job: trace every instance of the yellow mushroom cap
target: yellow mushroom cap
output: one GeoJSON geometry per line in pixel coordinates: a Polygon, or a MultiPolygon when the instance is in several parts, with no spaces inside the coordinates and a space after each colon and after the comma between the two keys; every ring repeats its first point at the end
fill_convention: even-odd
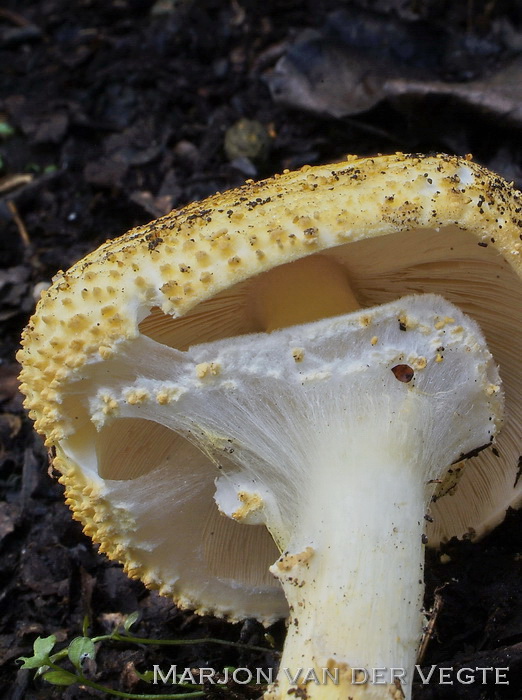
{"type": "MultiPolygon", "coordinates": [[[[141,335],[182,351],[192,345],[260,330],[256,300],[272,269],[313,255],[333,259],[346,268],[354,293],[363,307],[381,304],[415,292],[439,293],[479,322],[501,372],[506,399],[506,423],[494,449],[486,450],[469,462],[454,494],[443,497],[433,507],[434,524],[430,542],[472,531],[479,535],[500,521],[507,507],[522,499],[522,479],[516,480],[520,455],[522,325],[519,317],[522,306],[522,196],[501,178],[466,159],[453,156],[408,156],[400,154],[364,159],[351,158],[335,165],[305,168],[207,198],[106,243],[58,277],[43,296],[23,336],[21,381],[27,407],[47,445],[56,447],[55,465],[62,473],[69,504],[88,532],[110,556],[122,561],[129,572],[184,605],[232,617],[255,616],[268,622],[286,612],[278,585],[266,571],[278,554],[268,534],[262,526],[243,527],[220,517],[213,499],[215,468],[209,459],[186,441],[155,422],[118,418],[118,405],[110,391],[93,394],[92,380],[118,368],[118,356],[131,350],[141,335]],[[179,470],[175,490],[182,505],[174,515],[158,511],[154,491],[167,489],[172,470],[179,470]],[[100,414],[114,421],[98,431],[93,405],[100,414]],[[188,576],[183,567],[195,551],[198,565],[188,576]],[[187,539],[182,524],[192,520],[193,534],[187,539]],[[140,503],[133,501],[133,487],[141,483],[140,503]],[[86,446],[96,443],[96,456],[86,446]]],[[[152,394],[136,389],[125,398],[132,405],[153,400],[162,406],[177,400],[177,388],[163,381],[152,394]]],[[[204,382],[219,373],[218,365],[198,368],[198,378],[204,382]]],[[[451,319],[439,319],[452,332],[451,319]]],[[[156,361],[143,356],[143,364],[156,361]]]]}

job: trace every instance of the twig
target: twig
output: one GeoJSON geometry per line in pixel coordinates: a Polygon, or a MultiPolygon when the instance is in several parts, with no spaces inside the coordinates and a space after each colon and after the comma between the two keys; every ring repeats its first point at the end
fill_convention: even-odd
{"type": "Polygon", "coordinates": [[[4,193],[28,184],[33,181],[33,175],[29,174],[19,173],[15,173],[15,174],[4,177],[0,179],[0,193],[4,193]]]}
{"type": "Polygon", "coordinates": [[[27,230],[20,216],[16,205],[11,199],[6,202],[8,208],[11,213],[18,230],[18,232],[25,248],[27,249],[31,249],[31,241],[28,234],[27,230]]]}

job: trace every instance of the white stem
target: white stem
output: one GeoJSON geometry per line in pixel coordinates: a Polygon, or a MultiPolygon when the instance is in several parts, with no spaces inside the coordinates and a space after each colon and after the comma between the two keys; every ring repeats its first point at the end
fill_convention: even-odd
{"type": "Polygon", "coordinates": [[[307,677],[306,697],[333,700],[362,697],[368,699],[410,697],[412,676],[422,623],[423,568],[424,548],[422,542],[426,497],[421,468],[393,462],[383,448],[369,447],[375,454],[362,464],[357,452],[339,469],[331,462],[319,470],[310,491],[314,497],[303,503],[296,529],[299,538],[272,568],[273,573],[280,579],[290,606],[289,628],[277,682],[267,697],[287,697],[289,690],[295,692],[307,677]],[[368,685],[358,683],[364,676],[355,669],[363,669],[370,675],[368,685]],[[400,683],[392,684],[392,669],[396,669],[395,678],[405,674],[400,683]],[[370,683],[375,672],[377,683],[370,683]],[[357,466],[357,478],[352,476],[357,466]]]}

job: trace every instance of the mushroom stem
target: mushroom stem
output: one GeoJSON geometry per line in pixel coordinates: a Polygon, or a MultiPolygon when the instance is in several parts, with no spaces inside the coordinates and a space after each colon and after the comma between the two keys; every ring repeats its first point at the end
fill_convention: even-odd
{"type": "Polygon", "coordinates": [[[422,625],[423,563],[423,517],[433,489],[422,482],[427,473],[413,460],[409,463],[398,459],[388,441],[376,440],[361,428],[339,450],[324,444],[318,456],[322,463],[312,471],[316,478],[309,488],[313,497],[302,503],[296,527],[299,537],[270,569],[282,584],[290,609],[288,631],[277,681],[265,698],[283,698],[306,690],[306,697],[333,700],[364,698],[370,700],[410,697],[412,676],[422,625]],[[314,543],[302,549],[303,542],[314,543]]]}
{"type": "Polygon", "coordinates": [[[342,265],[332,258],[325,256],[313,255],[273,269],[260,278],[255,293],[256,315],[259,329],[268,332],[277,329],[339,315],[358,310],[360,306],[350,285],[346,270],[342,265]]]}

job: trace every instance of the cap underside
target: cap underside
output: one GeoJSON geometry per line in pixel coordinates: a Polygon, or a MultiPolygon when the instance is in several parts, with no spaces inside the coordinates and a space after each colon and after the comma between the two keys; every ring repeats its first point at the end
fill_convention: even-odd
{"type": "MultiPolygon", "coordinates": [[[[122,418],[103,428],[99,435],[87,419],[83,427],[97,443],[97,464],[89,464],[109,486],[103,497],[122,510],[131,511],[140,528],[126,557],[136,560],[154,579],[162,579],[162,593],[184,592],[181,600],[202,610],[216,610],[233,618],[239,613],[270,621],[285,614],[286,605],[278,584],[267,570],[279,554],[269,534],[263,526],[242,526],[220,515],[214,501],[216,466],[185,438],[149,420],[122,418]],[[155,493],[168,489],[177,505],[167,514],[157,507],[155,493]],[[158,542],[158,532],[162,533],[163,543],[149,552],[147,542],[158,542]],[[136,490],[139,485],[140,500],[136,502],[136,490]]],[[[516,403],[522,389],[520,376],[513,370],[522,351],[522,333],[517,322],[517,311],[522,305],[522,287],[517,276],[495,249],[478,246],[475,236],[452,227],[441,231],[409,231],[382,238],[365,240],[323,251],[346,267],[354,290],[363,307],[383,304],[410,293],[439,293],[478,321],[501,371],[507,400],[506,422],[493,452],[490,448],[467,462],[456,496],[448,495],[433,505],[429,538],[431,544],[456,534],[461,536],[473,530],[479,535],[503,515],[503,508],[513,501],[520,446],[520,409],[516,403]]],[[[257,331],[250,312],[262,276],[245,281],[196,306],[189,314],[177,320],[155,308],[140,322],[140,333],[162,344],[182,350],[196,344],[257,331]]],[[[74,446],[85,442],[86,432],[78,433],[62,447],[84,465],[88,465],[74,446]]],[[[78,413],[77,394],[64,400],[68,412],[78,413]]],[[[320,279],[310,281],[320,287],[320,279]]]]}
{"type": "MultiPolygon", "coordinates": [[[[294,172],[198,203],[104,245],[58,279],[42,300],[26,331],[20,359],[24,366],[22,388],[38,428],[57,451],[56,467],[62,472],[70,504],[87,531],[110,556],[124,562],[128,572],[188,607],[236,618],[250,615],[269,622],[287,611],[279,586],[266,571],[278,553],[268,533],[260,526],[241,526],[219,515],[213,497],[216,467],[187,440],[146,419],[117,419],[98,434],[87,405],[94,387],[81,377],[83,366],[103,385],[106,361],[132,345],[139,333],[180,351],[196,344],[258,331],[253,310],[262,279],[269,280],[269,269],[314,254],[333,257],[346,268],[352,289],[362,307],[375,306],[416,292],[440,294],[478,322],[500,370],[506,398],[505,424],[495,446],[468,460],[454,496],[446,495],[433,505],[430,543],[471,532],[480,535],[503,519],[506,508],[522,501],[522,479],[516,480],[522,451],[519,359],[522,353],[519,195],[500,178],[463,159],[450,156],[425,157],[396,155],[294,172]],[[154,489],[170,488],[183,505],[170,522],[156,504],[154,489]],[[181,558],[197,556],[197,568],[165,575],[170,557],[177,558],[174,542],[181,558]],[[161,552],[150,549],[153,529],[163,537],[161,552]],[[132,490],[139,482],[148,495],[135,504],[132,490]],[[148,523],[143,532],[136,529],[137,516],[148,523]],[[175,483],[171,482],[171,461],[178,469],[175,483]],[[196,468],[205,478],[193,479],[196,468]]],[[[321,279],[310,280],[321,292],[321,279]]]]}

